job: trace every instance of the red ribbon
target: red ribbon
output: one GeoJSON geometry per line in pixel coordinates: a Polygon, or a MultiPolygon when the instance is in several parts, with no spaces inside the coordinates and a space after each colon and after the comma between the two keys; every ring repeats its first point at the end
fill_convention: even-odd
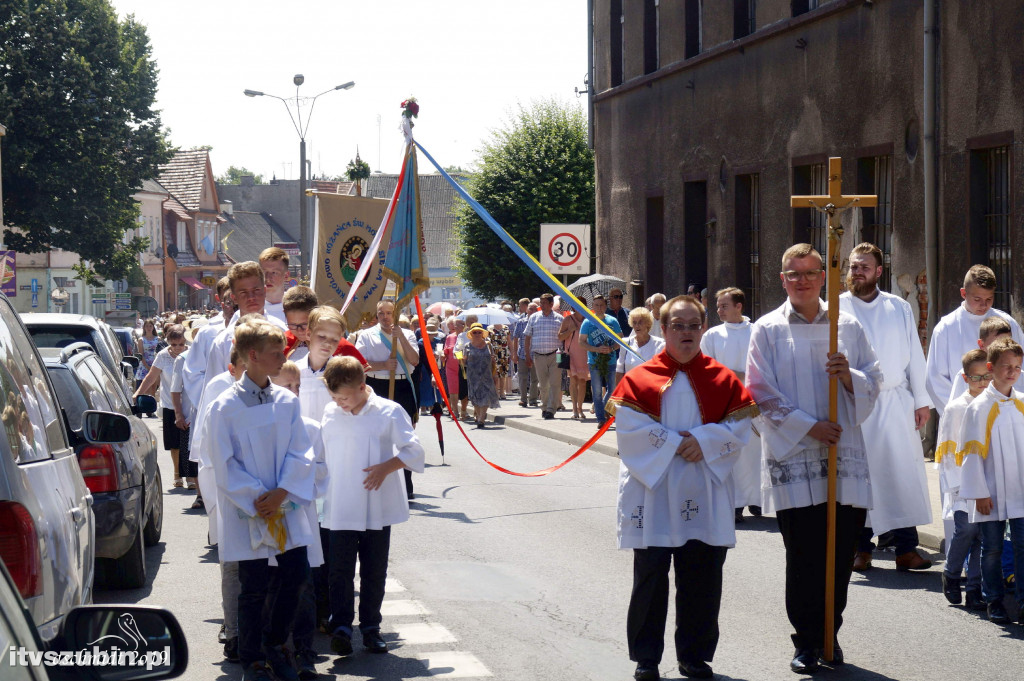
{"type": "MultiPolygon", "coordinates": [[[[460,421],[456,418],[455,423],[461,433],[475,453],[486,463],[493,468],[503,473],[520,477],[540,477],[558,470],[585,452],[606,433],[614,421],[614,417],[609,417],[601,428],[578,450],[561,463],[541,470],[529,472],[515,472],[494,463],[487,459],[474,445],[463,428],[460,421]]],[[[416,296],[415,300],[421,333],[421,337],[431,350],[426,353],[428,363],[444,402],[448,409],[450,414],[456,413],[451,406],[433,351],[433,345],[429,342],[430,336],[426,327],[424,315],[419,298],[416,296]]]]}

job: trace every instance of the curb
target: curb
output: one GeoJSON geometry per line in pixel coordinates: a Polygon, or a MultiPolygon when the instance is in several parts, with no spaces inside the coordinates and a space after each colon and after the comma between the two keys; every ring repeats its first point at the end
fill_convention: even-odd
{"type": "MultiPolygon", "coordinates": [[[[494,423],[545,437],[578,447],[585,445],[589,438],[582,438],[569,433],[561,432],[525,421],[521,419],[512,419],[496,414],[493,418],[494,423]]],[[[590,451],[618,458],[618,451],[616,447],[599,441],[590,447],[590,451]]]]}

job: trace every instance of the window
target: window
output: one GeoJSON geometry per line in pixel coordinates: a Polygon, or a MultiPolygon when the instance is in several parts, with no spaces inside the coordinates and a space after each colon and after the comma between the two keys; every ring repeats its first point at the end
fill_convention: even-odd
{"type": "Polygon", "coordinates": [[[733,0],[734,13],[733,17],[734,21],[733,38],[738,39],[751,34],[756,31],[756,0],[733,0]]]}
{"type": "Polygon", "coordinates": [[[86,395],[67,367],[49,367],[49,374],[60,403],[66,414],[71,429],[77,431],[82,429],[82,416],[85,410],[92,408],[86,401],[86,395]]]}
{"type": "MultiPolygon", "coordinates": [[[[827,215],[813,208],[795,208],[793,212],[793,239],[795,243],[809,243],[817,249],[823,258],[827,258],[827,215]]],[[[828,175],[826,163],[809,164],[794,167],[793,195],[828,195],[828,175]]]]}
{"type": "Polygon", "coordinates": [[[759,174],[749,174],[736,176],[735,218],[736,228],[735,240],[737,285],[745,292],[747,302],[744,311],[751,319],[757,319],[761,312],[761,275],[759,259],[760,254],[759,174]]]}
{"type": "Polygon", "coordinates": [[[1001,310],[1010,311],[1012,307],[1011,230],[1012,219],[1010,198],[1010,146],[1002,146],[971,151],[970,166],[970,247],[972,262],[986,264],[994,271],[996,278],[996,290],[994,306],[1001,310]]]}
{"type": "Polygon", "coordinates": [[[795,17],[808,12],[811,10],[816,9],[819,5],[819,0],[791,0],[792,16],[795,17]]]}
{"type": "Polygon", "coordinates": [[[610,5],[609,30],[609,42],[610,46],[609,55],[610,63],[611,87],[615,87],[623,83],[623,65],[624,53],[623,42],[624,18],[622,8],[622,0],[611,0],[610,5]]]}
{"type": "Polygon", "coordinates": [[[79,373],[83,376],[89,369],[95,375],[103,389],[105,403],[109,404],[108,409],[130,416],[131,412],[126,402],[122,392],[110,371],[105,367],[96,355],[85,359],[79,373]]]}
{"type": "Polygon", "coordinates": [[[685,50],[684,55],[687,59],[698,55],[702,50],[702,0],[685,0],[685,50]]]}
{"type": "Polygon", "coordinates": [[[177,221],[177,248],[180,253],[184,254],[188,250],[187,228],[187,224],[183,221],[177,221]]]}
{"type": "Polygon", "coordinates": [[[871,242],[883,252],[883,272],[878,284],[880,289],[888,292],[892,291],[891,255],[892,251],[892,187],[891,156],[886,155],[857,159],[857,178],[858,194],[877,194],[877,208],[862,208],[863,227],[862,232],[863,240],[871,242]]]}
{"type": "Polygon", "coordinates": [[[644,0],[643,30],[644,50],[644,73],[648,74],[658,70],[660,63],[659,28],[660,21],[659,10],[659,0],[644,0]]]}

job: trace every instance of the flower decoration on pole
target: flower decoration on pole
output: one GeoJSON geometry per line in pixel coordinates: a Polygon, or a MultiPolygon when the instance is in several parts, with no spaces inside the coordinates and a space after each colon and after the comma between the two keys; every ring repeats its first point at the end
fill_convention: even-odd
{"type": "Polygon", "coordinates": [[[409,119],[418,117],[419,107],[416,97],[409,97],[408,99],[403,101],[400,106],[402,107],[404,117],[409,119]]]}
{"type": "Polygon", "coordinates": [[[369,164],[362,160],[359,155],[358,146],[355,159],[350,161],[348,165],[346,174],[349,180],[355,182],[356,192],[356,196],[361,196],[361,185],[362,181],[370,177],[371,171],[369,164]]]}

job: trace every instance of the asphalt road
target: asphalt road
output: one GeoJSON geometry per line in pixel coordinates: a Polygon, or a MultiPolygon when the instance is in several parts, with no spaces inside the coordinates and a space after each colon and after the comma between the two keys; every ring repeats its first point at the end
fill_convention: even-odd
{"type": "MultiPolygon", "coordinates": [[[[604,454],[588,453],[554,474],[540,478],[516,478],[491,469],[472,452],[447,420],[445,424],[447,455],[442,467],[432,420],[418,427],[427,448],[427,471],[417,478],[412,520],[394,528],[383,631],[393,650],[386,656],[365,655],[356,641],[357,654],[340,660],[328,654],[328,637],[318,635],[319,672],[353,679],[462,678],[589,680],[600,681],[633,678],[624,640],[625,614],[631,583],[631,554],[615,549],[615,498],[618,461],[604,454]]],[[[929,573],[896,573],[892,555],[876,551],[874,570],[854,577],[844,626],[839,634],[848,664],[817,676],[827,679],[897,680],[974,678],[996,681],[1021,679],[1024,626],[997,627],[978,615],[946,604],[940,592],[939,559],[929,573]]],[[[773,518],[761,518],[739,525],[738,543],[726,560],[720,643],[713,665],[718,678],[756,681],[799,678],[787,669],[792,650],[784,607],[784,552],[773,518]]],[[[240,679],[240,667],[224,662],[216,636],[221,620],[219,569],[215,549],[206,546],[206,517],[187,508],[195,497],[181,490],[167,491],[163,542],[148,551],[150,586],[135,591],[97,591],[96,602],[133,602],[162,605],[176,613],[190,644],[190,666],[183,679],[240,679]]],[[[495,427],[468,431],[478,447],[498,464],[519,471],[542,469],[567,457],[574,447],[518,430],[495,427]]],[[[670,623],[661,674],[666,678],[681,678],[675,667],[670,623]]],[[[161,453],[164,479],[171,480],[169,455],[161,453]]]]}

